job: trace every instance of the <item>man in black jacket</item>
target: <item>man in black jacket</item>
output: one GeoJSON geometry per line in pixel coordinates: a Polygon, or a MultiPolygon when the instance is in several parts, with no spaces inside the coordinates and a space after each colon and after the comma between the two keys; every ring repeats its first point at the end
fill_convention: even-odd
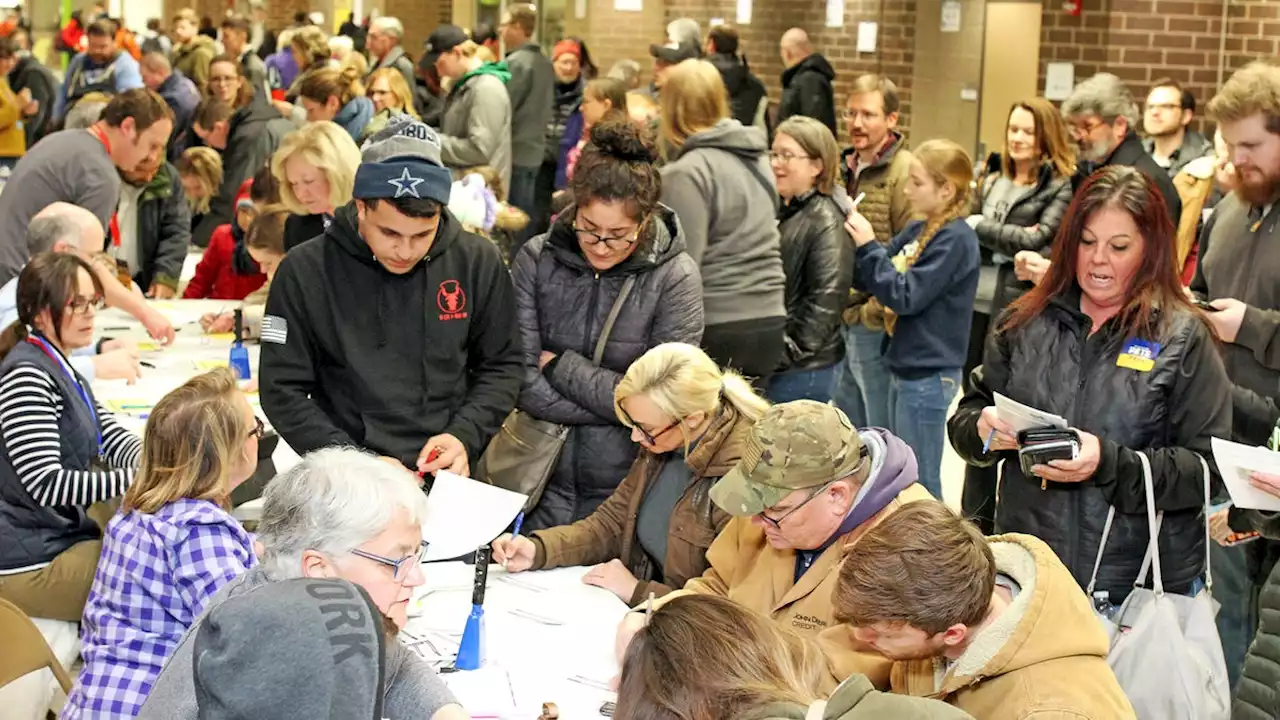
{"type": "Polygon", "coordinates": [[[757,117],[763,118],[764,114],[761,110],[762,101],[766,96],[765,86],[750,70],[745,59],[738,56],[739,40],[737,31],[725,24],[711,28],[708,34],[705,49],[708,59],[719,71],[729,95],[733,117],[746,126],[755,125],[757,117]]]}
{"type": "Polygon", "coordinates": [[[172,298],[176,295],[191,237],[191,216],[177,169],[158,155],[149,158],[131,172],[121,171],[122,184],[116,218],[120,236],[119,251],[128,264],[134,281],[148,296],[160,299],[172,298]]]}
{"type": "Polygon", "coordinates": [[[20,94],[25,89],[31,97],[31,102],[27,107],[22,108],[27,148],[31,147],[51,129],[54,106],[56,102],[59,84],[52,72],[31,55],[29,33],[25,30],[20,28],[13,31],[12,37],[18,49],[18,61],[8,75],[10,86],[15,94],[20,94]]]}
{"type": "Polygon", "coordinates": [[[452,179],[441,163],[439,136],[423,123],[403,117],[372,137],[364,151],[351,204],[339,209],[325,234],[290,251],[276,273],[262,325],[262,405],[275,428],[298,454],[333,445],[359,445],[425,474],[445,469],[466,475],[515,404],[523,379],[522,352],[518,342],[515,301],[510,277],[495,245],[464,230],[446,208],[452,179]]]}
{"type": "Polygon", "coordinates": [[[1072,187],[1076,189],[1095,171],[1109,165],[1132,166],[1142,171],[1151,178],[1165,200],[1174,228],[1178,227],[1181,214],[1181,201],[1169,175],[1146,151],[1136,131],[1141,116],[1129,90],[1117,76],[1109,73],[1099,73],[1076,86],[1069,98],[1062,103],[1061,112],[1078,147],[1078,169],[1072,187]]]}
{"type": "Polygon", "coordinates": [[[785,68],[781,78],[783,93],[776,120],[779,124],[790,116],[797,115],[811,117],[825,123],[835,136],[839,137],[836,120],[833,85],[835,71],[825,57],[815,52],[805,31],[799,28],[792,28],[783,35],[780,46],[781,55],[785,68]]]}

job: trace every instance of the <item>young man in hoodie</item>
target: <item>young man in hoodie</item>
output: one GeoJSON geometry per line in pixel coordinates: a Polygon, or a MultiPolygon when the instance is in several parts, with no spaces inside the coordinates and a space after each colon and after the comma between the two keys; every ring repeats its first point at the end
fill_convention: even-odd
{"type": "Polygon", "coordinates": [[[809,37],[803,29],[793,27],[783,34],[780,44],[780,53],[785,69],[781,77],[783,92],[781,101],[778,108],[776,122],[780,123],[792,115],[800,115],[814,118],[826,124],[835,136],[839,137],[835,111],[833,83],[835,71],[825,57],[814,51],[809,37]]]}
{"type": "Polygon", "coordinates": [[[773,406],[751,429],[739,464],[710,489],[711,500],[733,517],[711,545],[706,556],[711,569],[662,600],[689,593],[712,594],[729,598],[819,642],[827,656],[831,673],[837,682],[856,673],[866,674],[879,688],[887,684],[889,663],[876,653],[851,641],[836,619],[833,592],[842,560],[860,547],[860,538],[904,503],[931,497],[917,482],[917,464],[910,447],[881,428],[857,430],[842,412],[827,404],[804,400],[773,406]]]}
{"type": "Polygon", "coordinates": [[[324,235],[292,249],[277,271],[262,322],[262,406],[281,435],[300,454],[331,445],[359,445],[424,474],[446,469],[465,475],[514,406],[523,379],[523,355],[518,342],[514,290],[500,253],[490,241],[465,231],[447,210],[452,178],[441,162],[441,143],[433,129],[405,116],[368,140],[355,180],[353,203],[339,209],[324,235]]]}
{"type": "Polygon", "coordinates": [[[446,166],[462,175],[469,168],[486,165],[498,171],[505,187],[511,188],[513,163],[512,146],[512,100],[506,89],[512,75],[504,63],[485,63],[475,56],[464,56],[462,47],[469,39],[465,31],[454,25],[439,25],[426,40],[424,60],[433,64],[439,77],[452,80],[440,125],[441,158],[446,166]]]}
{"type": "Polygon", "coordinates": [[[1070,717],[1085,720],[1122,720],[1136,717],[1106,660],[1109,643],[1087,597],[1051,548],[1035,537],[1015,534],[984,538],[976,527],[933,499],[906,504],[865,535],[840,569],[834,600],[837,616],[854,638],[894,661],[890,683],[893,692],[941,699],[983,720],[1018,720],[1031,717],[1070,717]]]}
{"type": "Polygon", "coordinates": [[[171,30],[174,43],[173,54],[173,66],[194,82],[202,94],[206,91],[211,63],[216,54],[216,46],[214,40],[199,33],[199,21],[195,12],[189,8],[185,8],[173,16],[171,30]]]}
{"type": "MultiPolygon", "coordinates": [[[[556,78],[552,63],[533,40],[538,13],[532,4],[521,3],[509,6],[499,26],[507,52],[506,61],[511,73],[508,89],[511,104],[512,156],[512,176],[508,194],[510,204],[524,211],[532,217],[536,214],[535,195],[538,175],[546,149],[546,126],[551,119],[556,78]]],[[[520,243],[530,235],[525,232],[519,238],[520,243]]]]}

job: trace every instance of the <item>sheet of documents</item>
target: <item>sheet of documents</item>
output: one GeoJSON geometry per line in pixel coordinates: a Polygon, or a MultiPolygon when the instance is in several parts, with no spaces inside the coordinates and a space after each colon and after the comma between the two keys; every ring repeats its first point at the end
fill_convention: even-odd
{"type": "Polygon", "coordinates": [[[429,561],[461,557],[492,541],[511,524],[526,502],[527,496],[456,475],[447,471],[440,471],[437,475],[427,499],[427,511],[423,526],[423,538],[430,544],[424,560],[429,561]]]}
{"type": "Polygon", "coordinates": [[[447,673],[440,676],[444,683],[453,693],[472,718],[504,718],[513,716],[516,711],[516,701],[508,673],[504,669],[493,666],[486,666],[476,670],[447,673]]]}
{"type": "Polygon", "coordinates": [[[1254,471],[1280,475],[1280,454],[1262,447],[1244,445],[1215,437],[1211,439],[1212,452],[1233,503],[1240,508],[1270,511],[1280,511],[1280,498],[1252,486],[1249,481],[1249,474],[1254,471]]]}
{"type": "Polygon", "coordinates": [[[1016,433],[1025,430],[1048,428],[1069,428],[1065,418],[1022,404],[999,393],[995,393],[994,398],[999,418],[1010,425],[1016,433]]]}

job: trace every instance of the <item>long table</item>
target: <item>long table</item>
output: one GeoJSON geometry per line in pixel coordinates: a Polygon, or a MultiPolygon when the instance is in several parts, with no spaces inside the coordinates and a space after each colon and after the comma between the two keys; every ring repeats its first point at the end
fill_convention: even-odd
{"type": "MultiPolygon", "coordinates": [[[[601,706],[617,699],[609,684],[618,671],[614,650],[615,630],[629,608],[611,592],[580,582],[588,567],[561,568],[556,570],[509,574],[497,564],[490,566],[484,606],[484,663],[479,671],[446,672],[442,676],[473,718],[500,718],[504,720],[533,720],[540,715],[543,702],[556,703],[564,720],[590,720],[602,718],[601,706]]],[[[436,668],[447,668],[453,663],[471,605],[474,567],[458,561],[423,565],[426,584],[418,590],[410,607],[410,621],[401,638],[436,668]]]]}
{"type": "MultiPolygon", "coordinates": [[[[173,344],[163,348],[149,338],[141,324],[131,316],[114,309],[102,310],[95,319],[99,336],[128,339],[139,343],[143,362],[155,367],[143,367],[141,378],[132,386],[123,380],[94,380],[93,390],[97,399],[127,427],[141,434],[150,410],[164,395],[180,386],[193,376],[228,363],[232,341],[230,335],[207,335],[202,332],[198,319],[205,313],[227,311],[239,304],[232,301],[202,300],[168,300],[151,303],[169,318],[177,332],[173,344]]],[[[292,467],[300,458],[281,440],[272,457],[278,471],[292,467]]],[[[253,372],[257,373],[259,348],[255,343],[246,344],[253,372]]],[[[258,403],[257,392],[251,392],[247,396],[264,422],[268,422],[258,403]]]]}

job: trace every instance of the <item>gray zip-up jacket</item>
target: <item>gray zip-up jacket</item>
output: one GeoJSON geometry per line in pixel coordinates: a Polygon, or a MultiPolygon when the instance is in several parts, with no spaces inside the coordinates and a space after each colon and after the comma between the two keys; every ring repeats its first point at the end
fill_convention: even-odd
{"type": "Polygon", "coordinates": [[[536,168],[542,164],[546,143],[546,127],[552,116],[555,77],[552,63],[541,51],[539,45],[529,42],[511,51],[505,59],[512,76],[508,86],[512,116],[512,162],[515,167],[536,168]]]}
{"type": "Polygon", "coordinates": [[[512,161],[511,129],[512,125],[511,102],[505,88],[511,77],[504,64],[486,64],[464,75],[455,82],[447,98],[440,128],[442,162],[452,170],[459,171],[482,165],[488,165],[498,171],[506,188],[510,188],[512,161]]]}

